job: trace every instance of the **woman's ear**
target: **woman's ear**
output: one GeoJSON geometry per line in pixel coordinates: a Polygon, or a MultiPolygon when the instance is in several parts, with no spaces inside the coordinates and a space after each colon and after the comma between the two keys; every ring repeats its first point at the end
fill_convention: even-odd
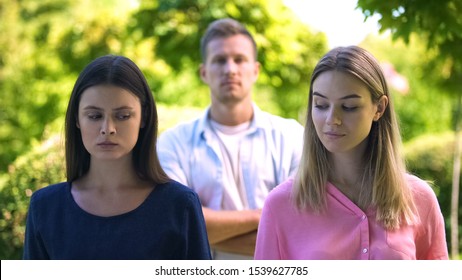
{"type": "Polygon", "coordinates": [[[374,116],[374,121],[378,121],[381,118],[385,111],[388,105],[388,98],[386,95],[382,95],[379,100],[377,104],[377,110],[374,116]]]}

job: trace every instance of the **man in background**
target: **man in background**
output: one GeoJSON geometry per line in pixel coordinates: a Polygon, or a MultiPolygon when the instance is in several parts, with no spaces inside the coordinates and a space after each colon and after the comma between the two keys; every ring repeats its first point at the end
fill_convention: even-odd
{"type": "Polygon", "coordinates": [[[262,207],[267,194],[276,186],[286,180],[296,172],[302,152],[303,128],[297,121],[283,118],[261,111],[252,100],[252,88],[258,77],[260,68],[255,40],[247,29],[237,21],[228,18],[211,22],[201,41],[202,64],[200,66],[200,77],[210,88],[211,104],[200,118],[177,126],[166,131],[159,136],[158,151],[161,164],[171,178],[182,183],[197,192],[200,198],[207,227],[207,232],[214,259],[252,259],[255,247],[256,235],[262,207]]]}

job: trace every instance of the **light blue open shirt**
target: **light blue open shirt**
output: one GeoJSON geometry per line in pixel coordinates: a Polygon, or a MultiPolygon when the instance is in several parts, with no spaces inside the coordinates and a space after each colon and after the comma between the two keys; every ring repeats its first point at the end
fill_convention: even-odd
{"type": "MultiPolygon", "coordinates": [[[[241,145],[240,160],[248,205],[250,209],[261,209],[269,191],[295,174],[301,157],[303,142],[303,126],[293,119],[285,119],[262,111],[253,103],[254,114],[250,124],[250,128],[241,145]]],[[[209,120],[209,114],[210,108],[208,108],[202,117],[167,130],[160,135],[157,146],[160,163],[171,178],[193,189],[199,196],[203,206],[216,210],[223,210],[222,205],[224,185],[224,168],[219,143],[216,135],[212,130],[209,120]]],[[[225,209],[229,210],[244,210],[242,209],[225,209]]]]}

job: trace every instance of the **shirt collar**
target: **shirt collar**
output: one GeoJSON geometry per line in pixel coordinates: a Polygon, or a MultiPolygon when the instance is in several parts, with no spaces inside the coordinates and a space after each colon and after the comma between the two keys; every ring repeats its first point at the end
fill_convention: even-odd
{"type": "MultiPolygon", "coordinates": [[[[253,117],[250,124],[249,129],[252,133],[260,129],[264,129],[268,127],[269,123],[268,119],[263,116],[268,113],[262,111],[255,103],[252,103],[253,111],[253,117]]],[[[209,105],[205,111],[199,121],[198,126],[198,133],[202,136],[207,138],[210,133],[212,133],[212,129],[208,120],[211,108],[209,105]]]]}

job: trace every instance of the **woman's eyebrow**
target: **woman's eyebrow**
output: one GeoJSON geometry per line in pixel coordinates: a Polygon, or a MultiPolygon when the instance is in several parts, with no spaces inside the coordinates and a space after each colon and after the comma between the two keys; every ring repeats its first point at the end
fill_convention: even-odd
{"type": "Polygon", "coordinates": [[[134,107],[126,106],[120,106],[122,107],[114,108],[113,111],[128,110],[132,110],[133,108],[134,107]]]}
{"type": "Polygon", "coordinates": [[[104,110],[101,108],[96,106],[90,105],[87,106],[82,109],[85,110],[104,110]]]}
{"type": "MultiPolygon", "coordinates": [[[[104,109],[93,105],[89,105],[85,107],[84,106],[83,110],[104,110],[104,109]]],[[[122,106],[120,107],[119,107],[112,109],[114,111],[127,110],[131,110],[134,108],[130,106],[122,106]]]]}
{"type": "MultiPolygon", "coordinates": [[[[363,98],[360,95],[356,94],[349,94],[351,95],[347,95],[340,98],[340,99],[344,99],[359,98],[363,98]]],[[[313,92],[313,96],[319,96],[319,97],[327,99],[327,97],[318,92],[313,92]]]]}

